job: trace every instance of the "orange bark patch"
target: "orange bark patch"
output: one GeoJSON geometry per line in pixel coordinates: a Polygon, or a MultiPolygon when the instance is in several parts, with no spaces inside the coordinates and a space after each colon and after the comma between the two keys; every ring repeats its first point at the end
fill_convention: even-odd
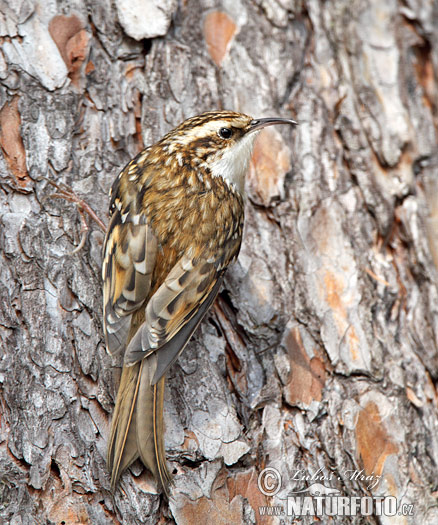
{"type": "MultiPolygon", "coordinates": [[[[210,498],[203,497],[194,502],[187,499],[185,503],[174,513],[175,518],[179,525],[190,525],[194,523],[212,523],[220,525],[238,524],[244,523],[243,506],[243,498],[247,499],[250,505],[255,511],[258,519],[258,508],[269,504],[268,499],[260,491],[257,484],[257,473],[254,468],[251,471],[239,473],[235,475],[227,475],[226,471],[222,470],[217,474],[217,478],[214,482],[210,498]]],[[[273,518],[268,517],[261,523],[268,525],[275,522],[273,518]]]]}
{"type": "MultiPolygon", "coordinates": [[[[233,477],[229,477],[227,481],[230,497],[232,500],[235,496],[240,495],[247,499],[250,505],[255,511],[257,518],[258,516],[258,511],[259,507],[269,505],[269,499],[260,492],[257,481],[258,475],[255,470],[250,470],[252,471],[238,473],[233,477]]],[[[264,525],[274,523],[273,518],[267,517],[262,521],[264,525]]]]}
{"type": "Polygon", "coordinates": [[[85,73],[87,75],[94,71],[95,71],[95,67],[93,62],[91,61],[89,61],[86,66],[85,73]]]}
{"type": "Polygon", "coordinates": [[[232,19],[225,13],[220,11],[214,11],[206,15],[204,22],[204,36],[207,46],[208,51],[212,59],[219,68],[228,51],[233,37],[236,32],[236,25],[232,19]]]}
{"type": "Polygon", "coordinates": [[[407,387],[406,390],[406,394],[408,399],[414,406],[418,407],[422,407],[424,404],[417,396],[413,390],[409,387],[407,387]]]}
{"type": "Polygon", "coordinates": [[[288,404],[293,405],[302,404],[309,405],[314,400],[321,401],[322,397],[322,390],[325,384],[326,375],[324,365],[321,359],[317,357],[310,358],[307,354],[302,341],[298,326],[291,330],[286,338],[286,343],[291,362],[291,370],[290,379],[285,389],[285,398],[288,404]]]}
{"type": "Polygon", "coordinates": [[[353,360],[359,359],[359,341],[355,328],[348,322],[347,311],[348,302],[342,298],[346,291],[347,284],[343,275],[326,270],[324,274],[324,282],[326,298],[328,304],[332,310],[334,320],[338,329],[338,333],[348,342],[351,355],[353,360]]]}
{"type": "Polygon", "coordinates": [[[62,15],[54,17],[49,24],[49,31],[52,38],[56,44],[65,63],[69,72],[69,76],[76,87],[79,83],[81,71],[80,70],[83,63],[86,58],[89,39],[89,35],[83,27],[81,20],[77,16],[73,15],[69,17],[62,15]]]}
{"type": "Polygon", "coordinates": [[[326,291],[327,301],[329,305],[342,319],[346,319],[346,310],[341,298],[343,292],[345,287],[345,282],[332,272],[327,271],[324,276],[324,282],[326,291]]]}
{"type": "Polygon", "coordinates": [[[84,504],[81,505],[76,502],[73,497],[62,497],[57,500],[56,503],[52,504],[49,514],[51,520],[56,523],[87,524],[92,523],[89,517],[84,504]]]}
{"type": "Polygon", "coordinates": [[[373,474],[381,476],[386,458],[390,455],[398,453],[398,448],[387,432],[381,420],[380,414],[377,405],[373,402],[369,402],[359,414],[356,429],[357,450],[367,476],[373,474]]]}
{"type": "Polygon", "coordinates": [[[184,441],[182,447],[186,450],[195,450],[199,448],[199,442],[197,437],[195,433],[191,431],[187,430],[185,430],[185,434],[184,441]]]}
{"type": "Polygon", "coordinates": [[[243,517],[242,500],[237,497],[230,501],[225,486],[213,492],[211,499],[203,497],[194,502],[188,501],[184,506],[177,514],[177,522],[182,525],[190,525],[194,523],[213,523],[219,525],[226,525],[243,523],[243,517]]]}
{"type": "Polygon", "coordinates": [[[92,523],[86,508],[85,502],[72,495],[72,491],[71,480],[68,474],[61,469],[59,475],[51,475],[44,490],[41,491],[40,502],[46,511],[47,515],[51,522],[59,524],[63,523],[76,524],[87,524],[92,523]]]}
{"type": "Polygon", "coordinates": [[[25,189],[30,181],[27,171],[26,164],[26,155],[20,131],[21,117],[18,108],[19,97],[15,96],[10,103],[6,103],[0,111],[0,146],[2,150],[10,171],[14,177],[18,187],[25,189]]]}
{"type": "Polygon", "coordinates": [[[359,350],[359,339],[356,332],[355,328],[351,325],[350,325],[346,334],[345,335],[349,343],[349,347],[351,355],[353,360],[356,361],[358,360],[360,355],[359,350]]]}
{"type": "Polygon", "coordinates": [[[268,128],[261,131],[259,137],[256,142],[252,159],[252,168],[249,175],[249,181],[252,191],[260,202],[265,206],[269,205],[273,199],[281,195],[285,176],[291,168],[289,148],[285,144],[280,133],[272,128],[268,128]]]}

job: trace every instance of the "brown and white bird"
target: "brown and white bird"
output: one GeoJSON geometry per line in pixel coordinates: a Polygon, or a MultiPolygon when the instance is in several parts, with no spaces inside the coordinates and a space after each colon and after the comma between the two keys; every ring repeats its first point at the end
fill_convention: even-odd
{"type": "Polygon", "coordinates": [[[107,349],[111,354],[124,351],[124,364],[113,417],[108,450],[108,461],[113,488],[124,469],[139,457],[166,491],[171,478],[166,466],[164,449],[163,406],[165,373],[181,352],[218,294],[225,270],[237,257],[241,245],[244,213],[244,181],[257,131],[272,124],[296,124],[294,120],[279,118],[254,119],[246,115],[229,111],[213,111],[188,119],[153,145],[145,149],[130,162],[115,180],[110,195],[110,222],[105,241],[103,270],[104,322],[107,349]]]}

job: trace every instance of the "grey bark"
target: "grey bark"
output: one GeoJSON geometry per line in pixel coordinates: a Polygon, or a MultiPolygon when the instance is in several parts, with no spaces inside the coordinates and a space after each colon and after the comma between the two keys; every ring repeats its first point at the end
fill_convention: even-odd
{"type": "MultiPolygon", "coordinates": [[[[44,2],[0,2],[0,258],[0,521],[13,524],[56,523],[293,523],[293,516],[262,518],[259,506],[270,505],[287,510],[286,496],[319,483],[346,496],[394,496],[399,504],[413,505],[413,515],[335,517],[335,523],[438,523],[437,286],[438,156],[437,139],[438,3],[420,0],[248,1],[135,2],[135,13],[129,0],[44,2]],[[103,234],[89,218],[90,231],[82,251],[70,254],[81,239],[81,218],[74,203],[49,197],[55,190],[44,177],[70,186],[106,222],[110,184],[121,168],[142,148],[191,115],[215,108],[235,109],[256,116],[292,116],[300,122],[296,130],[282,129],[261,136],[248,186],[245,237],[238,263],[228,272],[224,292],[169,375],[165,409],[167,457],[175,476],[169,503],[162,499],[153,481],[138,462],[122,478],[119,488],[112,494],[105,463],[106,443],[121,362],[106,355],[102,334],[100,265],[103,234]],[[264,496],[256,480],[265,467],[275,468],[283,478],[276,496],[264,496]]],[[[314,523],[314,516],[303,516],[301,523],[314,523]]]]}

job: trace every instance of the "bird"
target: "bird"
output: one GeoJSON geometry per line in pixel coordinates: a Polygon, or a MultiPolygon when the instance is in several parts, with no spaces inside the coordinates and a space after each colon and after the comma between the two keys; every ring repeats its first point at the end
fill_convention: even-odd
{"type": "Polygon", "coordinates": [[[208,111],[187,119],[154,144],[146,148],[128,163],[115,180],[110,191],[110,220],[103,247],[103,318],[106,346],[110,355],[123,354],[123,367],[110,430],[107,461],[111,479],[111,487],[115,489],[121,473],[139,458],[157,481],[168,498],[171,476],[165,463],[163,405],[166,372],[179,356],[217,296],[227,267],[236,260],[241,246],[244,217],[244,184],[256,135],[265,127],[278,124],[297,125],[294,120],[286,118],[253,118],[244,114],[226,110],[208,111]]]}

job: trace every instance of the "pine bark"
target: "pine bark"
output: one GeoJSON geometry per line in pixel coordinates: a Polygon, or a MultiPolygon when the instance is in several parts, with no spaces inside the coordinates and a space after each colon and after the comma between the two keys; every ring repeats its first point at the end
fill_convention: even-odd
{"type": "MultiPolygon", "coordinates": [[[[119,0],[44,2],[0,2],[0,522],[15,524],[293,523],[293,516],[262,517],[260,506],[275,506],[287,512],[287,495],[321,484],[346,497],[395,496],[399,505],[413,505],[412,516],[336,516],[335,523],[438,523],[438,396],[438,273],[438,3],[421,0],[348,0],[290,2],[286,0],[158,2],[119,0]],[[185,118],[218,107],[260,116],[283,116],[298,119],[299,127],[265,130],[258,140],[248,181],[245,236],[238,262],[228,271],[223,292],[168,377],[165,403],[166,445],[169,468],[175,475],[169,503],[162,498],[149,474],[137,463],[122,477],[118,490],[111,492],[105,459],[109,425],[122,361],[108,357],[102,333],[101,249],[104,233],[87,215],[89,231],[82,250],[71,253],[81,242],[83,223],[77,205],[61,197],[48,180],[68,186],[106,222],[109,186],[128,160],[185,118]],[[281,476],[281,489],[273,496],[261,493],[257,476],[268,466],[281,476]]],[[[314,523],[315,516],[303,516],[300,523],[314,523]]]]}

